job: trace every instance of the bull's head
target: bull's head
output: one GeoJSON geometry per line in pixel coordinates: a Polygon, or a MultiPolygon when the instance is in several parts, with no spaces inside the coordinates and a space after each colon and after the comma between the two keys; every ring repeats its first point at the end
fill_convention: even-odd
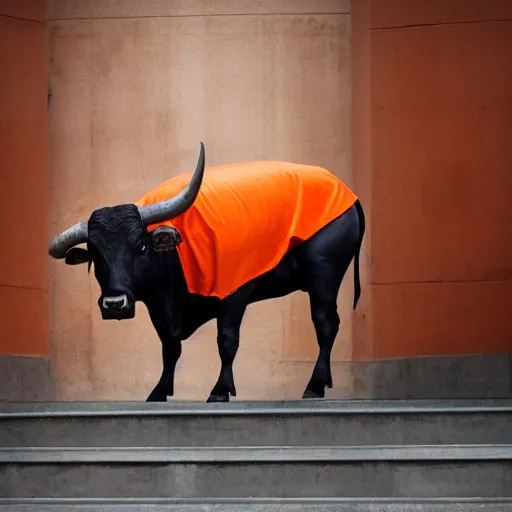
{"type": "Polygon", "coordinates": [[[155,260],[156,252],[171,251],[181,242],[180,233],[174,228],[162,226],[148,233],[147,226],[174,218],[188,209],[197,197],[203,178],[205,163],[204,146],[201,142],[200,153],[196,169],[187,187],[175,196],[159,203],[139,207],[133,204],[127,204],[101,208],[94,211],[87,222],[80,222],[53,238],[50,244],[49,255],[57,259],[65,259],[66,263],[72,265],[84,263],[94,264],[95,275],[101,289],[101,295],[98,302],[103,319],[124,319],[133,318],[135,314],[135,302],[141,288],[148,285],[148,281],[158,278],[155,271],[155,260]],[[75,247],[83,243],[87,243],[87,249],[75,247]]]}

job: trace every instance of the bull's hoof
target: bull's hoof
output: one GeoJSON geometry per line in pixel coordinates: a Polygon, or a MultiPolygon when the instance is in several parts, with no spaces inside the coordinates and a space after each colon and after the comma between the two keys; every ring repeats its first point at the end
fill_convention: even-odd
{"type": "Polygon", "coordinates": [[[151,393],[146,400],[146,402],[167,402],[167,395],[163,394],[155,394],[151,393]]]}
{"type": "Polygon", "coordinates": [[[211,394],[207,400],[207,403],[214,403],[225,402],[229,402],[229,394],[224,395],[212,394],[212,396],[211,394]]]}
{"type": "Polygon", "coordinates": [[[310,389],[306,389],[306,391],[304,393],[302,398],[305,399],[320,399],[324,398],[325,394],[324,392],[320,393],[316,391],[314,391],[310,389]]]}

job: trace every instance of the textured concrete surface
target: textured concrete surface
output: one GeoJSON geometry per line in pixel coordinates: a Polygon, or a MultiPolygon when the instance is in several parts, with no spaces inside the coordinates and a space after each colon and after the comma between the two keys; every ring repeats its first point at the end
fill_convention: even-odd
{"type": "Polygon", "coordinates": [[[399,28],[419,26],[438,25],[461,23],[477,23],[508,20],[512,20],[512,4],[507,0],[471,0],[471,2],[460,2],[460,0],[416,0],[412,3],[408,0],[389,0],[383,1],[377,0],[372,3],[371,18],[371,27],[375,29],[389,28],[399,28]]]}
{"type": "MultiPolygon", "coordinates": [[[[0,355],[49,356],[48,331],[47,275],[46,253],[48,215],[47,192],[47,82],[45,25],[37,20],[44,10],[44,0],[17,1],[8,0],[0,2],[0,142],[0,238],[3,244],[0,253],[0,355]]],[[[0,397],[11,391],[1,387],[0,397]]],[[[37,386],[37,381],[28,385],[37,386]]]]}
{"type": "Polygon", "coordinates": [[[492,399],[478,399],[424,399],[334,400],[327,399],[283,401],[237,401],[213,404],[200,401],[189,401],[171,400],[165,403],[125,401],[113,402],[104,401],[98,402],[90,402],[0,403],[0,417],[26,418],[47,417],[60,417],[123,416],[129,415],[148,416],[168,416],[188,414],[220,416],[226,415],[230,416],[245,415],[249,416],[274,414],[287,415],[315,415],[321,413],[351,414],[360,413],[372,413],[377,414],[398,413],[407,415],[411,413],[476,413],[509,412],[512,408],[512,398],[492,399]]]}
{"type": "Polygon", "coordinates": [[[95,499],[73,500],[58,499],[38,500],[0,500],[0,512],[55,511],[70,510],[78,512],[92,512],[98,510],[120,510],[128,512],[156,512],[160,511],[183,512],[323,512],[507,512],[512,510],[512,500],[502,499],[388,499],[338,499],[304,499],[294,499],[202,500],[168,500],[164,499],[142,500],[135,499],[115,500],[95,499]]]}
{"type": "MultiPolygon", "coordinates": [[[[226,510],[264,510],[265,504],[280,506],[273,498],[296,498],[285,505],[291,510],[332,510],[333,505],[347,511],[462,510],[455,507],[462,498],[474,498],[463,510],[499,510],[497,502],[484,504],[476,498],[512,498],[512,434],[509,428],[512,400],[425,400],[421,401],[319,401],[287,403],[237,403],[233,404],[173,403],[166,404],[104,403],[3,404],[0,410],[0,497],[0,505],[10,506],[5,498],[118,498],[118,503],[110,501],[110,506],[156,506],[171,510],[202,510],[200,500],[213,511],[224,505],[214,498],[232,498],[226,510]],[[429,508],[435,498],[453,498],[449,508],[429,508]],[[302,503],[297,498],[316,498],[321,501],[302,503]],[[261,499],[243,504],[239,501],[249,497],[261,499]],[[328,498],[346,498],[345,502],[334,502],[328,498]],[[426,498],[409,506],[415,498],[426,498]],[[159,497],[174,502],[158,502],[159,497]],[[384,498],[409,498],[395,501],[384,498]]],[[[35,505],[53,507],[55,503],[38,501],[35,505]]],[[[93,502],[81,501],[82,506],[94,506],[93,502]]]]}
{"type": "Polygon", "coordinates": [[[46,4],[45,0],[26,0],[21,2],[18,0],[2,0],[0,3],[0,15],[3,15],[28,21],[36,21],[40,22],[44,21],[46,4]]]}
{"type": "Polygon", "coordinates": [[[437,355],[492,353],[511,353],[512,242],[504,220],[512,217],[512,206],[508,193],[512,186],[510,142],[506,135],[512,128],[510,111],[512,76],[512,4],[505,0],[474,0],[467,2],[456,0],[361,0],[352,2],[353,100],[353,160],[355,180],[370,212],[369,221],[371,267],[369,277],[368,309],[361,312],[357,323],[366,332],[362,339],[368,359],[437,355]]]}
{"type": "Polygon", "coordinates": [[[4,497],[83,497],[90,496],[117,497],[308,497],[512,497],[512,461],[467,461],[447,460],[438,462],[430,461],[408,462],[401,461],[351,462],[326,462],[308,463],[296,462],[198,463],[64,463],[3,464],[0,468],[0,495],[4,497]]]}
{"type": "Polygon", "coordinates": [[[409,357],[397,359],[387,359],[369,362],[358,362],[351,365],[353,380],[352,393],[354,397],[364,397],[378,399],[397,399],[420,398],[426,399],[445,398],[451,399],[464,398],[493,398],[512,397],[512,375],[511,358],[509,354],[491,354],[424,357],[409,357]]]}
{"type": "Polygon", "coordinates": [[[378,446],[324,447],[320,446],[308,447],[274,447],[270,446],[258,447],[221,447],[143,448],[13,448],[0,448],[0,464],[26,464],[35,465],[45,463],[77,464],[81,463],[110,464],[148,463],[152,464],[173,463],[209,464],[240,463],[244,464],[257,463],[289,463],[293,462],[306,463],[347,462],[406,461],[422,462],[427,461],[501,461],[512,462],[512,445],[502,444],[498,445],[472,445],[378,446]]]}
{"type": "Polygon", "coordinates": [[[198,403],[141,404],[137,403],[115,404],[12,404],[0,406],[0,447],[105,447],[260,446],[334,446],[424,444],[478,444],[499,443],[512,444],[512,401],[451,401],[397,402],[303,402],[279,404],[267,403],[238,403],[216,406],[198,403]]]}
{"type": "Polygon", "coordinates": [[[47,20],[76,19],[148,17],[196,16],[294,14],[300,13],[305,14],[346,14],[350,13],[350,0],[302,0],[298,2],[294,0],[239,0],[235,2],[228,0],[196,0],[192,3],[188,0],[125,0],[121,2],[114,0],[104,0],[100,2],[92,0],[47,0],[47,20]]]}
{"type": "Polygon", "coordinates": [[[46,402],[53,399],[53,384],[51,374],[51,365],[48,359],[37,357],[0,355],[0,401],[5,401],[32,402],[37,401],[46,402]]]}

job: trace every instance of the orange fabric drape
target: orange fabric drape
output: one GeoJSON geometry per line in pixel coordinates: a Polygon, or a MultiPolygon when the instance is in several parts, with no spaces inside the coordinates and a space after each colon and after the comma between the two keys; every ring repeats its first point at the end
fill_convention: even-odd
{"type": "MultiPolygon", "coordinates": [[[[261,161],[205,168],[202,186],[192,207],[174,219],[149,226],[150,231],[161,225],[174,226],[180,231],[183,241],[178,247],[179,256],[190,292],[207,296],[225,297],[245,283],[259,276],[275,267],[290,247],[310,237],[321,228],[351,207],[357,199],[356,195],[334,175],[321,167],[302,165],[285,162],[261,161]]],[[[141,206],[164,200],[178,193],[189,183],[192,173],[186,173],[173,178],[156,187],[135,203],[141,206]]]]}

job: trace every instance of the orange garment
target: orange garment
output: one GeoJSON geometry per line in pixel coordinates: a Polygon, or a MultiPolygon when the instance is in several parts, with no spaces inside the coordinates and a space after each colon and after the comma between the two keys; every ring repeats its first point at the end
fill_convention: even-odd
{"type": "MultiPolygon", "coordinates": [[[[283,162],[263,161],[206,168],[200,190],[194,203],[188,210],[174,219],[149,226],[150,231],[161,225],[174,226],[179,230],[183,241],[177,248],[189,292],[206,296],[225,297],[245,283],[265,273],[277,265],[289,248],[306,239],[351,207],[357,199],[356,195],[335,176],[323,168],[283,162]]],[[[161,201],[175,195],[189,183],[192,173],[186,173],[173,178],[161,184],[137,201],[136,205],[141,206],[161,201]]]]}

